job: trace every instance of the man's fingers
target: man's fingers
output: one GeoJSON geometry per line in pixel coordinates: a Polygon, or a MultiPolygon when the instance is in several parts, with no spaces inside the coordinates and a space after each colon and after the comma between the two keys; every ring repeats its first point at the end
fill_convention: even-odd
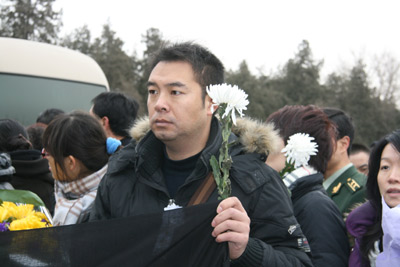
{"type": "Polygon", "coordinates": [[[217,213],[219,213],[227,209],[232,208],[238,209],[239,211],[246,212],[242,205],[240,201],[237,197],[231,197],[221,201],[217,208],[217,213]]]}
{"type": "MultiPolygon", "coordinates": [[[[211,234],[215,237],[221,238],[220,235],[229,236],[227,237],[237,234],[244,234],[248,235],[250,229],[249,224],[244,223],[244,222],[233,220],[226,220],[216,226],[211,234]],[[225,235],[226,233],[230,233],[229,235],[225,235]]],[[[234,240],[230,240],[228,241],[235,242],[234,240]]]]}
{"type": "Polygon", "coordinates": [[[251,222],[245,211],[241,211],[235,208],[229,208],[224,210],[220,213],[216,215],[216,216],[212,222],[212,226],[214,227],[222,222],[226,221],[227,220],[232,220],[241,221],[247,223],[251,222]]]}

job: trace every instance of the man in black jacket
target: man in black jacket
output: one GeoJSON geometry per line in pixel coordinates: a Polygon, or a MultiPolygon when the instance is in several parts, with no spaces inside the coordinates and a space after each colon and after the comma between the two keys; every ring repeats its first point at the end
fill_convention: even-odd
{"type": "MultiPolygon", "coordinates": [[[[149,118],[138,123],[131,132],[136,141],[124,148],[110,159],[108,172],[100,184],[91,219],[98,220],[158,212],[172,208],[186,206],[197,189],[211,171],[209,160],[212,155],[218,155],[222,141],[221,128],[211,109],[212,101],[206,93],[206,87],[211,84],[222,84],[224,79],[224,68],[221,62],[206,49],[196,44],[184,43],[163,48],[154,59],[150,76],[148,80],[148,104],[149,118]]],[[[233,196],[220,202],[217,209],[217,214],[212,222],[214,229],[212,234],[217,242],[228,242],[229,252],[232,266],[311,266],[311,262],[305,252],[309,247],[294,216],[289,195],[278,174],[264,163],[269,150],[264,144],[274,144],[273,138],[278,138],[272,128],[250,120],[242,123],[238,121],[236,131],[240,138],[230,151],[233,163],[230,173],[233,196]]],[[[217,201],[218,195],[215,189],[206,202],[217,201]]],[[[231,141],[239,138],[231,133],[231,141]]]]}

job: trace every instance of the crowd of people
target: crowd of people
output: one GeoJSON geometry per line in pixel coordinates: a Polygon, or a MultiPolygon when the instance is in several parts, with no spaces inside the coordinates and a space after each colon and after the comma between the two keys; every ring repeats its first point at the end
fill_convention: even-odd
{"type": "Polygon", "coordinates": [[[207,93],[207,86],[224,83],[224,67],[221,61],[207,49],[194,43],[179,43],[164,47],[154,55],[148,80],[148,116],[137,119],[138,103],[132,98],[118,92],[106,92],[94,97],[90,111],[65,112],[56,108],[43,111],[33,125],[25,127],[13,119],[0,119],[0,200],[2,196],[1,190],[26,190],[37,194],[44,202],[54,226],[77,224],[162,212],[192,205],[194,198],[208,190],[209,194],[196,204],[218,202],[210,233],[218,243],[227,243],[230,266],[397,266],[400,262],[399,236],[396,224],[399,220],[400,190],[400,130],[396,130],[369,146],[353,143],[356,134],[350,115],[336,108],[298,105],[282,107],[261,122],[247,118],[238,119],[229,136],[232,165],[229,174],[232,196],[220,201],[215,184],[210,159],[220,151],[223,130],[215,110],[215,104],[207,93]],[[291,143],[291,138],[297,134],[305,134],[315,145],[315,151],[301,164],[288,170],[290,158],[284,151],[291,143]]]}

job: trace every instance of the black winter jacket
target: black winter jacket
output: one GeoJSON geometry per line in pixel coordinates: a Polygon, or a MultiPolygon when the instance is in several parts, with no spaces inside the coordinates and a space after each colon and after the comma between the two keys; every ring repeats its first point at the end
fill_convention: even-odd
{"type": "Polygon", "coordinates": [[[54,185],[54,180],[49,169],[49,164],[47,159],[42,158],[40,150],[17,150],[10,153],[12,164],[16,171],[12,178],[11,184],[15,189],[31,191],[35,193],[41,198],[52,215],[53,215],[55,206],[54,185]]]}
{"type": "MultiPolygon", "coordinates": [[[[273,143],[271,137],[258,135],[260,127],[266,127],[253,121],[246,121],[244,125],[238,127],[236,131],[242,134],[240,141],[231,150],[233,164],[230,174],[232,186],[232,195],[238,197],[251,220],[250,239],[246,250],[240,258],[234,261],[232,265],[243,266],[312,266],[311,261],[303,250],[302,245],[308,246],[303,234],[294,216],[290,198],[287,191],[278,174],[265,164],[266,155],[255,148],[259,142],[273,143]],[[244,146],[244,142],[252,145],[244,146]]],[[[168,204],[170,199],[160,167],[163,154],[163,143],[155,137],[150,130],[136,145],[132,143],[110,158],[108,171],[99,186],[94,208],[90,220],[101,220],[163,211],[168,204]]],[[[219,123],[217,119],[213,119],[208,143],[199,158],[195,168],[182,186],[178,189],[174,201],[178,206],[186,206],[193,194],[211,169],[209,162],[211,155],[217,155],[222,141],[219,123]]],[[[216,189],[207,202],[217,202],[218,195],[216,189]]],[[[232,141],[237,138],[232,134],[232,141]]],[[[271,125],[268,131],[273,130],[271,125]]]]}
{"type": "Polygon", "coordinates": [[[312,258],[314,266],[334,267],[347,266],[350,249],[346,230],[344,222],[342,218],[341,213],[336,205],[328,196],[322,185],[323,181],[323,176],[320,172],[312,175],[306,176],[298,179],[290,186],[292,194],[292,198],[295,216],[300,224],[302,229],[308,240],[311,248],[312,258]]]}

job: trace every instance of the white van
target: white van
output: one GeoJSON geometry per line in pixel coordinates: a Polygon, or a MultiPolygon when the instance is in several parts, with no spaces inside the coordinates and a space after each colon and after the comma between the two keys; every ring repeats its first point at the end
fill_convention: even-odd
{"type": "Polygon", "coordinates": [[[33,124],[40,113],[49,108],[58,108],[68,112],[75,110],[82,110],[89,111],[92,99],[101,92],[109,91],[109,86],[105,75],[98,64],[91,58],[79,52],[53,45],[20,39],[0,37],[0,118],[9,118],[14,119],[26,126],[33,124]]]}

